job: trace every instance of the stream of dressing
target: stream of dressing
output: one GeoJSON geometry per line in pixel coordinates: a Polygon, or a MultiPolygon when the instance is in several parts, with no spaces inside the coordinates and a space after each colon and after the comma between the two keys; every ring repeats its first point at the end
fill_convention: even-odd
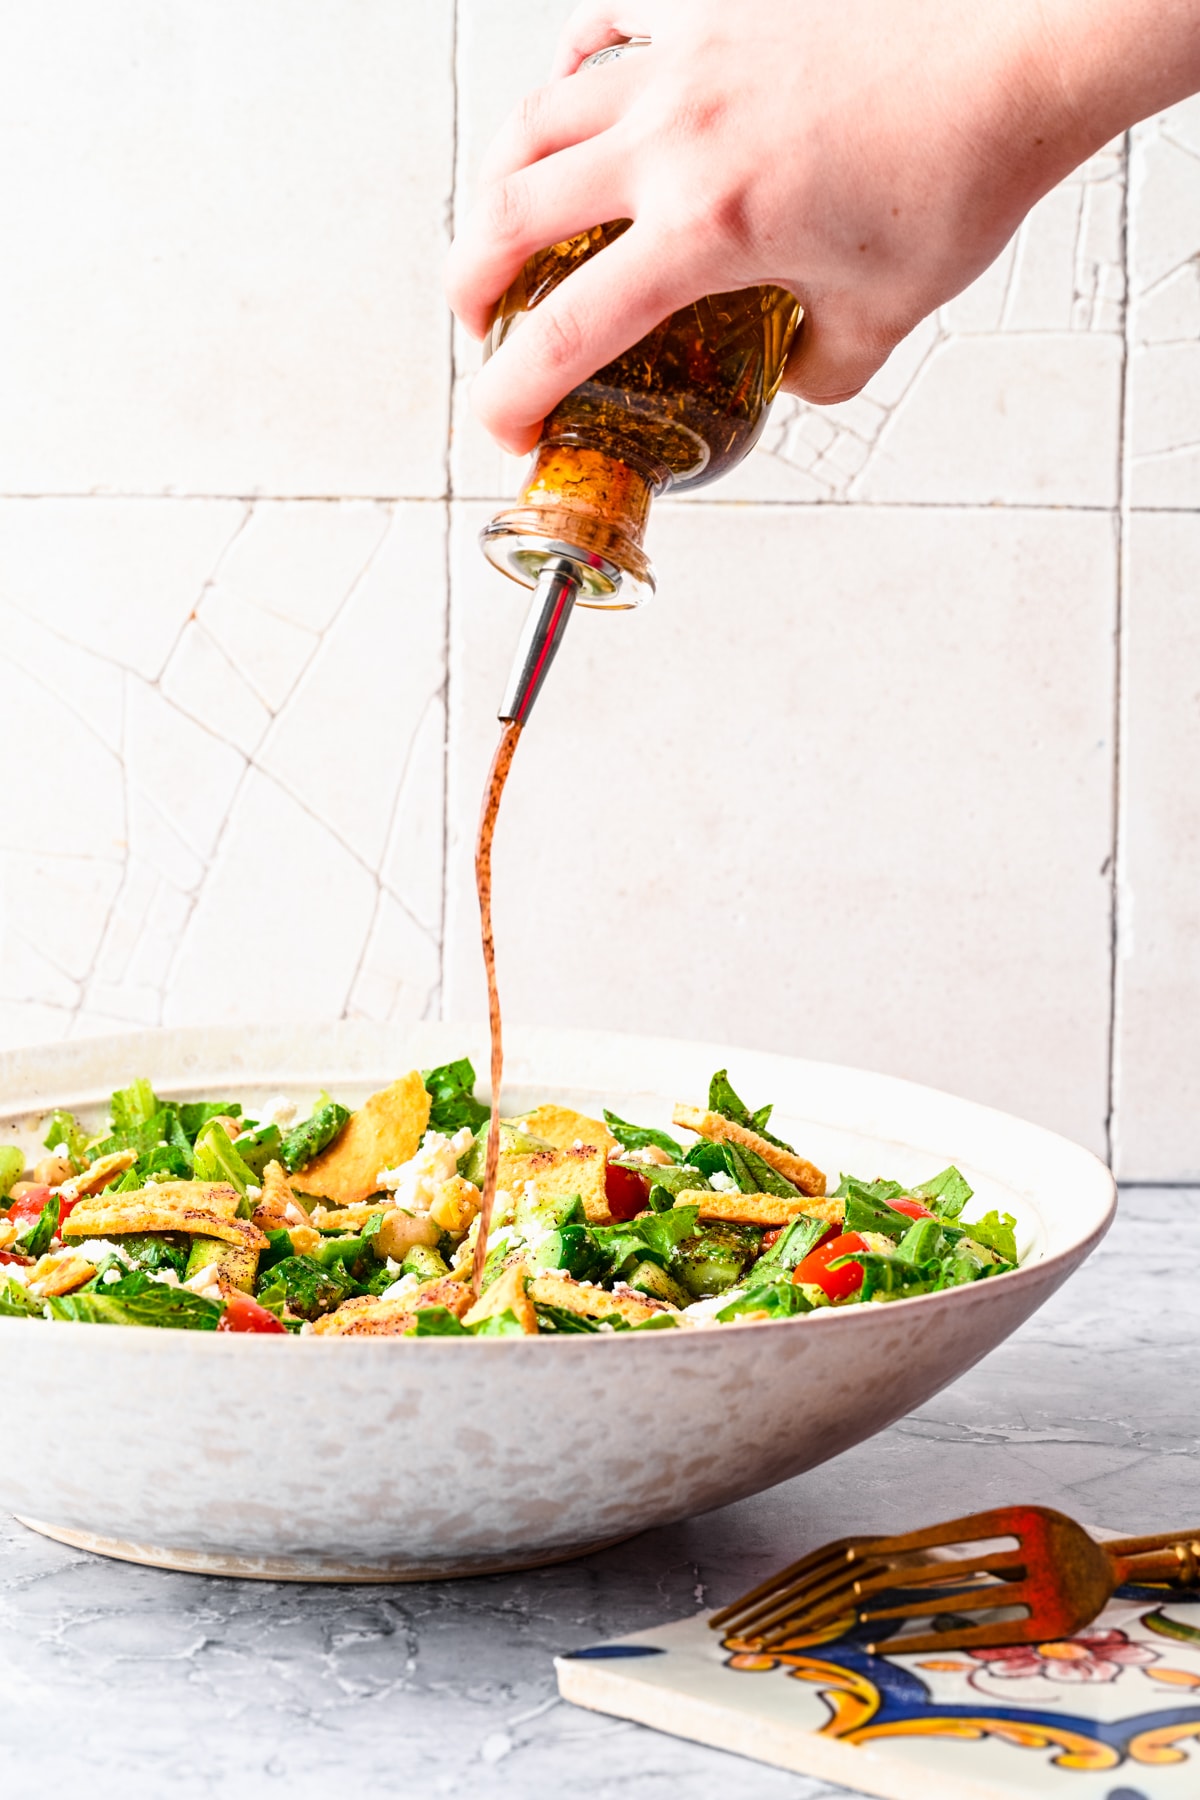
{"type": "Polygon", "coordinates": [[[490,769],[478,831],[475,863],[476,881],[487,988],[490,1041],[490,1082],[491,1102],[482,1203],[472,1269],[472,1291],[479,1297],[496,1186],[500,1137],[499,1112],[503,1067],[501,1012],[496,974],[492,911],[492,848],[500,803],[522,728],[520,721],[512,720],[503,723],[500,740],[490,769]]]}

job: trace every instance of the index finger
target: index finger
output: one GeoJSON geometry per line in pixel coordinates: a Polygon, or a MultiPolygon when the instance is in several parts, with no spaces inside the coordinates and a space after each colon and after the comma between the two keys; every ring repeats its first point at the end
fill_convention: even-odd
{"type": "Polygon", "coordinates": [[[663,231],[635,222],[625,233],[578,267],[525,316],[479,372],[472,386],[472,406],[483,424],[502,446],[520,455],[534,446],[543,419],[568,392],[647,334],[668,315],[700,297],[711,284],[689,255],[688,239],[669,241],[663,231]]]}
{"type": "Polygon", "coordinates": [[[560,37],[551,71],[551,79],[558,79],[574,73],[588,56],[601,49],[635,38],[653,36],[651,22],[658,8],[655,0],[584,0],[568,21],[560,37]]]}

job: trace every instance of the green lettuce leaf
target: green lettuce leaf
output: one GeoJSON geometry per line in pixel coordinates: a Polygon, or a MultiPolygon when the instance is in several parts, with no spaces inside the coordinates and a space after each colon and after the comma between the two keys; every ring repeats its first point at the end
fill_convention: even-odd
{"type": "Polygon", "coordinates": [[[994,1251],[1007,1262],[1015,1265],[1018,1260],[1015,1232],[1016,1220],[1012,1215],[993,1210],[977,1221],[960,1221],[962,1228],[970,1239],[994,1251]]]}
{"type": "Polygon", "coordinates": [[[629,1150],[657,1147],[673,1157],[677,1163],[682,1163],[684,1155],[683,1147],[667,1133],[658,1129],[637,1126],[623,1120],[605,1108],[603,1117],[613,1135],[624,1149],[629,1150]]]}
{"type": "Polygon", "coordinates": [[[44,1317],[45,1302],[40,1298],[30,1295],[21,1283],[9,1277],[3,1277],[0,1281],[0,1316],[17,1317],[44,1317]]]}
{"type": "Polygon", "coordinates": [[[244,1198],[249,1185],[256,1185],[254,1171],[243,1161],[236,1146],[229,1138],[223,1126],[211,1119],[201,1130],[194,1147],[194,1166],[196,1178],[201,1180],[231,1183],[244,1198]]]}
{"type": "Polygon", "coordinates": [[[34,1225],[16,1240],[14,1248],[18,1252],[35,1259],[45,1254],[49,1249],[60,1222],[61,1202],[58,1195],[52,1195],[43,1205],[34,1225]]]}
{"type": "Polygon", "coordinates": [[[90,1134],[83,1128],[73,1113],[58,1109],[50,1116],[43,1142],[46,1149],[52,1152],[61,1144],[66,1145],[66,1152],[76,1174],[86,1161],[86,1148],[90,1134]]]}
{"type": "Polygon", "coordinates": [[[216,1117],[242,1118],[242,1108],[240,1103],[232,1101],[218,1102],[198,1102],[180,1103],[176,1108],[184,1135],[193,1143],[209,1120],[216,1117]]]}
{"type": "Polygon", "coordinates": [[[773,1278],[780,1271],[789,1271],[798,1266],[830,1229],[828,1221],[800,1214],[789,1223],[772,1245],[762,1253],[754,1267],[753,1277],[757,1278],[760,1269],[765,1278],[769,1270],[773,1278]]]}
{"type": "Polygon", "coordinates": [[[968,1200],[973,1197],[973,1190],[957,1168],[950,1166],[939,1174],[911,1190],[914,1195],[928,1200],[932,1209],[942,1218],[952,1220],[958,1218],[968,1200]]]}
{"type": "MultiPolygon", "coordinates": [[[[414,1314],[415,1322],[408,1332],[409,1336],[447,1336],[460,1337],[472,1335],[453,1313],[443,1306],[422,1307],[414,1314]]],[[[513,1318],[510,1313],[501,1317],[513,1318]]]]}
{"type": "Polygon", "coordinates": [[[718,1070],[711,1078],[708,1099],[708,1110],[753,1131],[778,1147],[795,1154],[793,1147],[770,1133],[767,1127],[774,1106],[769,1104],[752,1112],[731,1087],[726,1070],[718,1070]]]}
{"type": "Polygon", "coordinates": [[[110,1119],[114,1132],[130,1131],[148,1123],[160,1109],[160,1104],[148,1079],[138,1078],[127,1088],[113,1092],[110,1104],[110,1119]]]}
{"type": "Polygon", "coordinates": [[[718,1322],[724,1323],[748,1313],[766,1312],[770,1317],[790,1317],[813,1310],[811,1305],[799,1287],[789,1280],[777,1279],[753,1286],[715,1315],[718,1322]]]}
{"type": "Polygon", "coordinates": [[[222,1303],[211,1301],[186,1289],[151,1281],[143,1274],[133,1274],[100,1290],[84,1291],[50,1299],[45,1303],[52,1318],[80,1322],[174,1329],[215,1330],[224,1309],[222,1303]]]}
{"type": "Polygon", "coordinates": [[[476,1132],[490,1117],[490,1107],[474,1097],[476,1077],[472,1063],[465,1057],[433,1069],[422,1071],[422,1080],[432,1100],[428,1127],[451,1136],[466,1125],[476,1132]]]}

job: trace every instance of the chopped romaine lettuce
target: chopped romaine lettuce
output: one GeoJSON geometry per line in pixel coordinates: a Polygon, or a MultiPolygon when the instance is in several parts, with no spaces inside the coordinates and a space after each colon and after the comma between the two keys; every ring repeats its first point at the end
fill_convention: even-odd
{"type": "Polygon", "coordinates": [[[1017,1261],[1017,1251],[1015,1235],[1016,1221],[1012,1215],[993,1210],[977,1221],[959,1221],[962,1229],[971,1240],[994,1251],[1006,1261],[1015,1265],[1017,1261]]]}
{"type": "Polygon", "coordinates": [[[250,1185],[257,1185],[253,1171],[243,1160],[235,1143],[230,1140],[224,1128],[213,1119],[202,1128],[194,1147],[194,1166],[197,1179],[231,1183],[243,1197],[250,1185]]]}
{"type": "Polygon", "coordinates": [[[956,1167],[952,1166],[912,1190],[917,1195],[927,1200],[932,1208],[940,1217],[952,1220],[957,1219],[966,1203],[973,1197],[973,1190],[956,1167]]]}
{"type": "Polygon", "coordinates": [[[450,1136],[466,1125],[475,1132],[489,1117],[491,1108],[474,1097],[476,1076],[472,1063],[465,1057],[436,1068],[422,1071],[422,1080],[432,1100],[428,1127],[450,1136]]]}
{"type": "Polygon", "coordinates": [[[739,1097],[730,1084],[726,1070],[718,1070],[711,1078],[708,1099],[708,1111],[717,1113],[728,1120],[754,1132],[771,1143],[794,1154],[793,1147],[772,1134],[767,1128],[774,1104],[768,1104],[752,1112],[739,1097]]]}
{"type": "Polygon", "coordinates": [[[65,1147],[67,1157],[76,1173],[86,1162],[86,1148],[90,1135],[80,1124],[74,1114],[63,1110],[58,1110],[51,1114],[43,1140],[44,1147],[51,1152],[57,1151],[60,1145],[65,1147]]]}
{"type": "Polygon", "coordinates": [[[33,1226],[16,1240],[15,1248],[20,1253],[36,1259],[48,1251],[60,1221],[61,1203],[59,1196],[54,1194],[44,1203],[33,1226]]]}
{"type": "Polygon", "coordinates": [[[602,1116],[621,1148],[629,1150],[657,1147],[673,1157],[677,1163],[683,1162],[683,1147],[667,1133],[658,1129],[633,1125],[605,1108],[602,1116]]]}

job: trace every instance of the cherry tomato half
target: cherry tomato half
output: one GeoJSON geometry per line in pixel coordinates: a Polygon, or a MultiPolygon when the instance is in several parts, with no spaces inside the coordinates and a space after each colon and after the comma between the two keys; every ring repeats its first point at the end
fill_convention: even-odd
{"type": "Polygon", "coordinates": [[[217,1331],[250,1332],[268,1334],[286,1334],[286,1328],[276,1316],[249,1295],[238,1291],[229,1296],[223,1313],[217,1325],[217,1331]]]}
{"type": "Polygon", "coordinates": [[[885,1203],[893,1209],[911,1218],[917,1220],[936,1217],[932,1210],[914,1197],[906,1196],[901,1196],[885,1203]]]}
{"type": "Polygon", "coordinates": [[[46,1203],[50,1198],[50,1187],[43,1184],[33,1185],[15,1201],[11,1205],[8,1214],[10,1220],[21,1223],[25,1230],[36,1221],[46,1203]]]}
{"type": "Polygon", "coordinates": [[[821,1287],[831,1301],[840,1301],[858,1291],[863,1281],[862,1265],[850,1263],[836,1270],[829,1270],[828,1264],[854,1252],[867,1250],[867,1244],[857,1232],[849,1232],[838,1236],[814,1249],[796,1268],[793,1279],[797,1283],[810,1283],[821,1287]]]}
{"type": "Polygon", "coordinates": [[[34,1259],[19,1253],[0,1251],[0,1264],[30,1265],[34,1259]]]}
{"type": "Polygon", "coordinates": [[[614,1221],[621,1222],[630,1220],[646,1209],[649,1203],[650,1179],[637,1172],[610,1161],[605,1166],[605,1189],[608,1205],[614,1221]]]}

